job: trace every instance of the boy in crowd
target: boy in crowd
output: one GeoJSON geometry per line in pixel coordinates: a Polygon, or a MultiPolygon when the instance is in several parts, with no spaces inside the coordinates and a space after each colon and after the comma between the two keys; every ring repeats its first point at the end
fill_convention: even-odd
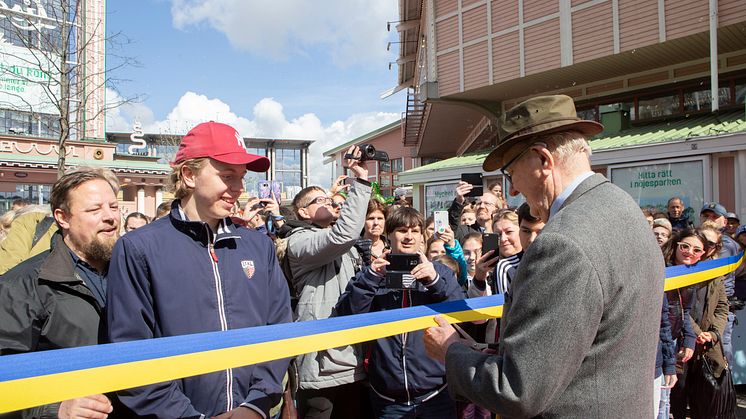
{"type": "MultiPolygon", "coordinates": [[[[267,158],[248,153],[242,138],[231,126],[213,122],[198,124],[183,138],[176,155],[171,176],[176,198],[172,203],[170,214],[123,236],[115,246],[109,273],[108,310],[109,339],[116,342],[234,329],[291,322],[287,285],[278,264],[272,240],[260,231],[235,226],[229,216],[244,188],[243,179],[246,171],[265,172],[271,164],[267,158]]],[[[282,379],[290,361],[279,360],[221,371],[120,391],[120,399],[139,416],[172,417],[267,418],[270,408],[279,402],[283,390],[282,379]]]]}
{"type": "MultiPolygon", "coordinates": [[[[422,339],[423,331],[415,331],[370,342],[371,347],[368,370],[374,415],[379,418],[401,417],[446,418],[455,418],[455,404],[448,394],[444,366],[426,355],[422,339]]],[[[387,286],[386,267],[389,263],[384,256],[374,260],[369,268],[358,273],[340,299],[336,308],[338,316],[387,310],[454,300],[460,300],[464,298],[453,271],[438,261],[430,262],[420,250],[424,222],[419,212],[412,207],[402,207],[388,213],[385,226],[392,252],[385,254],[418,254],[421,262],[410,271],[416,286],[410,289],[394,289],[387,286]]]]}

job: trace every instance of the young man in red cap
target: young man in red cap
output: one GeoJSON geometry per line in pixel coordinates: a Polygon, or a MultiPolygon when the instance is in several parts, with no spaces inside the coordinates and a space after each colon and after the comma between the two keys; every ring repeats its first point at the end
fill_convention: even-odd
{"type": "MultiPolygon", "coordinates": [[[[235,226],[230,219],[231,210],[244,189],[243,178],[247,170],[262,172],[270,167],[269,159],[247,153],[242,137],[231,126],[213,122],[196,125],[183,139],[173,162],[171,178],[176,195],[170,214],[128,234],[115,247],[109,272],[108,336],[112,342],[172,336],[290,322],[289,293],[271,241],[266,235],[254,230],[235,226]]],[[[282,379],[290,361],[280,360],[131,389],[120,392],[122,401],[138,415],[153,417],[196,417],[267,418],[269,409],[279,401],[282,393],[282,379]]]]}

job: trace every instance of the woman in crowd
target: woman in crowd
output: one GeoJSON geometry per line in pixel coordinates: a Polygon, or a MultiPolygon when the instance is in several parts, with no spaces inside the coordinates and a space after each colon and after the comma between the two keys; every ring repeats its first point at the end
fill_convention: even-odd
{"type": "MultiPolygon", "coordinates": [[[[675,419],[685,419],[687,412],[687,373],[696,348],[699,354],[703,352],[706,344],[709,346],[718,342],[727,321],[728,308],[722,278],[720,277],[709,281],[689,287],[668,292],[669,311],[673,337],[678,340],[678,355],[681,365],[677,365],[678,380],[670,395],[671,412],[675,419]]],[[[675,234],[664,249],[664,257],[669,265],[694,265],[703,259],[709,259],[717,255],[717,246],[712,246],[714,235],[709,238],[702,231],[684,229],[675,234]]],[[[707,351],[708,355],[712,354],[713,358],[720,368],[715,374],[719,376],[725,363],[720,346],[718,345],[707,351]]],[[[695,396],[688,400],[689,404],[695,407],[698,401],[695,396]]]]}
{"type": "Polygon", "coordinates": [[[385,218],[387,213],[387,209],[382,203],[372,198],[369,202],[362,236],[362,240],[370,240],[370,258],[365,260],[366,266],[373,260],[379,258],[388,247],[388,245],[384,234],[385,230],[385,218]]]}
{"type": "MultiPolygon", "coordinates": [[[[426,255],[430,261],[439,260],[443,256],[447,256],[457,264],[458,268],[453,270],[457,277],[459,284],[465,289],[468,282],[468,265],[464,255],[463,250],[459,242],[455,240],[455,235],[450,226],[446,226],[445,231],[439,234],[435,234],[427,241],[426,250],[426,255]]],[[[446,263],[447,266],[451,266],[446,263]]]]}
{"type": "Polygon", "coordinates": [[[500,259],[497,264],[495,271],[494,292],[503,294],[507,292],[510,283],[523,254],[519,234],[519,228],[518,215],[515,211],[509,210],[500,210],[493,216],[493,232],[499,234],[498,247],[500,259]]]}

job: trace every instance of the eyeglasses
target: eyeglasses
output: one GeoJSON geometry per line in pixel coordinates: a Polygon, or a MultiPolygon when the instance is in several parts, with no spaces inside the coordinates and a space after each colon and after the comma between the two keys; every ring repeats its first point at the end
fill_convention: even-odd
{"type": "Polygon", "coordinates": [[[322,196],[318,196],[305,205],[303,208],[307,208],[314,204],[321,205],[329,204],[333,204],[334,201],[330,197],[322,196]]]}
{"type": "Polygon", "coordinates": [[[494,207],[498,206],[495,203],[478,200],[474,203],[475,206],[479,206],[481,205],[483,206],[494,207]]]}
{"type": "Polygon", "coordinates": [[[500,173],[512,184],[512,179],[511,175],[507,171],[510,165],[511,165],[517,161],[523,156],[534,146],[539,145],[545,148],[549,147],[544,143],[536,142],[531,144],[510,160],[504,165],[499,169],[500,173]]]}
{"type": "Polygon", "coordinates": [[[683,252],[687,252],[695,256],[699,256],[703,254],[704,254],[704,249],[703,249],[699,247],[695,247],[691,245],[688,243],[683,242],[679,242],[678,245],[678,249],[683,252]]]}

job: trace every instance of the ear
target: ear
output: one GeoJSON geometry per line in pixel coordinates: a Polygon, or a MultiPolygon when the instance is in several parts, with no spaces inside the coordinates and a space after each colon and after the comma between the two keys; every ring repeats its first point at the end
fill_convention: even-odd
{"type": "Polygon", "coordinates": [[[59,227],[67,231],[70,227],[69,216],[66,212],[59,208],[58,208],[53,211],[53,216],[59,227]]]}
{"type": "Polygon", "coordinates": [[[189,188],[195,188],[196,184],[196,178],[197,174],[191,168],[184,164],[181,169],[181,173],[182,183],[189,188]]]}
{"type": "Polygon", "coordinates": [[[307,208],[299,208],[297,211],[297,215],[304,220],[308,220],[311,218],[307,208]]]}
{"type": "Polygon", "coordinates": [[[536,146],[535,150],[538,154],[541,161],[541,171],[552,171],[555,167],[556,163],[554,157],[548,149],[544,147],[540,147],[536,146]]]}

